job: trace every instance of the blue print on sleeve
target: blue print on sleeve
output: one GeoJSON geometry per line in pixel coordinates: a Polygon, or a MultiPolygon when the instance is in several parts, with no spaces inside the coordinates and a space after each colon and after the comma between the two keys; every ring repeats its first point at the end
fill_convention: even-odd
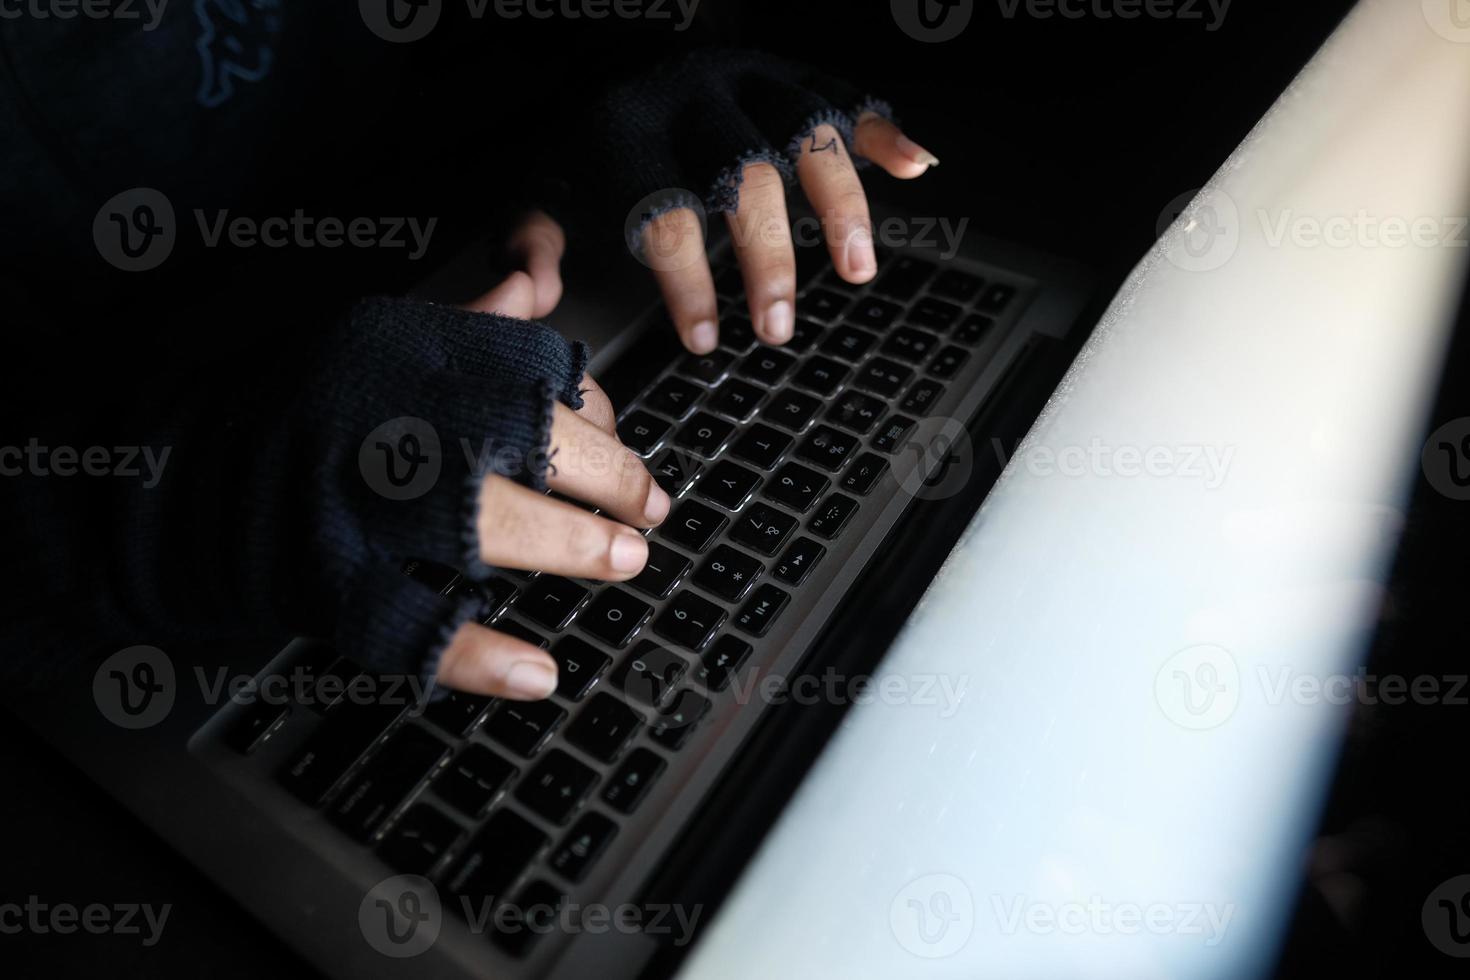
{"type": "Polygon", "coordinates": [[[195,0],[194,8],[202,30],[195,43],[202,61],[202,75],[196,98],[201,105],[212,108],[221,105],[234,95],[236,81],[255,82],[265,77],[272,67],[274,54],[272,45],[280,30],[280,0],[195,0]]]}

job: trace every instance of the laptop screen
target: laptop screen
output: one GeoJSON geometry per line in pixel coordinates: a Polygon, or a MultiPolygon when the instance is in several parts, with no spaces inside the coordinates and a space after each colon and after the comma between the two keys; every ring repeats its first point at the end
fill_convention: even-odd
{"type": "Polygon", "coordinates": [[[854,708],[686,965],[685,976],[1245,977],[1269,972],[1282,937],[1346,722],[1365,681],[1359,673],[1421,444],[1424,421],[1465,269],[1467,195],[1470,129],[1470,46],[1414,3],[1364,2],[1133,274],[877,672],[871,695],[854,708]]]}

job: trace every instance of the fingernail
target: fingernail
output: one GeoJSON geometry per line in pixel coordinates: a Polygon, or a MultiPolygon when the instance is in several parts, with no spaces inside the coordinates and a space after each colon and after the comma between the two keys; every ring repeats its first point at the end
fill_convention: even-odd
{"type": "Polygon", "coordinates": [[[618,572],[639,572],[647,562],[648,548],[646,540],[638,533],[622,533],[614,537],[610,550],[609,559],[612,569],[618,572]]]}
{"type": "Polygon", "coordinates": [[[689,334],[690,344],[694,353],[703,354],[714,350],[718,342],[718,328],[713,321],[705,320],[697,323],[692,327],[689,334]]]}
{"type": "Polygon", "coordinates": [[[900,134],[896,140],[897,149],[915,163],[923,164],[931,167],[938,166],[941,162],[932,153],[904,135],[900,134]]]}
{"type": "Polygon", "coordinates": [[[529,700],[539,700],[550,696],[556,688],[557,678],[555,669],[542,661],[526,660],[513,665],[505,677],[504,688],[507,696],[529,700]]]}
{"type": "Polygon", "coordinates": [[[644,516],[647,523],[654,525],[661,523],[667,515],[671,506],[670,496],[655,482],[651,484],[645,503],[644,516]]]}
{"type": "Polygon", "coordinates": [[[784,343],[792,337],[794,332],[794,312],[791,304],[784,300],[772,304],[767,308],[763,323],[764,332],[768,341],[777,344],[784,343]]]}
{"type": "Polygon", "coordinates": [[[849,236],[846,247],[846,259],[849,271],[852,275],[866,277],[876,272],[876,261],[871,233],[867,228],[859,228],[849,236]]]}

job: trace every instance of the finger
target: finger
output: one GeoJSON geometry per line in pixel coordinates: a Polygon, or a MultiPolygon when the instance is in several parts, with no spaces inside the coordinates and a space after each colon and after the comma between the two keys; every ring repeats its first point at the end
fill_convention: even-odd
{"type": "Polygon", "coordinates": [[[797,167],[798,177],[809,201],[823,222],[824,233],[835,268],[845,281],[855,283],[867,282],[876,274],[877,264],[873,244],[870,213],[862,183],[835,127],[823,125],[818,127],[802,150],[797,167]]]}
{"type": "Polygon", "coordinates": [[[532,279],[526,272],[516,271],[490,291],[465,304],[463,308],[471,311],[496,314],[519,319],[529,319],[534,315],[535,299],[535,288],[532,279]]]}
{"type": "Polygon", "coordinates": [[[683,344],[691,353],[704,354],[713,351],[718,344],[717,302],[713,279],[706,255],[704,234],[698,217],[692,209],[680,208],[660,215],[651,221],[643,232],[644,259],[653,270],[670,317],[683,344]]]}
{"type": "Polygon", "coordinates": [[[549,315],[555,308],[564,292],[560,266],[566,244],[565,233],[559,224],[544,212],[534,211],[525,218],[512,234],[507,244],[508,250],[522,262],[534,285],[535,299],[530,317],[540,318],[549,315]]]}
{"type": "Polygon", "coordinates": [[[440,660],[436,680],[454,689],[481,695],[519,700],[541,700],[553,693],[557,680],[556,663],[548,654],[524,641],[473,623],[464,623],[453,635],[440,660]]]}
{"type": "Polygon", "coordinates": [[[756,334],[767,344],[784,344],[794,334],[796,270],[794,247],[786,208],[784,183],[780,173],[771,164],[757,163],[745,167],[737,212],[728,219],[745,286],[750,314],[756,334]]]}
{"type": "Polygon", "coordinates": [[[561,404],[554,406],[550,443],[554,472],[548,474],[548,485],[559,493],[593,505],[619,520],[638,527],[653,527],[662,522],[669,512],[671,499],[655,482],[639,457],[614,437],[561,404]]]}
{"type": "Polygon", "coordinates": [[[581,384],[581,390],[583,405],[578,414],[609,434],[614,434],[616,427],[616,411],[608,395],[590,374],[584,374],[581,384]]]}
{"type": "Polygon", "coordinates": [[[482,561],[493,566],[612,581],[624,581],[642,572],[648,553],[647,543],[640,532],[498,476],[488,477],[481,487],[478,529],[482,561]]]}
{"type": "Polygon", "coordinates": [[[865,113],[859,120],[854,133],[853,147],[856,154],[871,161],[896,178],[911,179],[920,176],[939,164],[938,158],[903,134],[895,124],[875,113],[865,113]]]}

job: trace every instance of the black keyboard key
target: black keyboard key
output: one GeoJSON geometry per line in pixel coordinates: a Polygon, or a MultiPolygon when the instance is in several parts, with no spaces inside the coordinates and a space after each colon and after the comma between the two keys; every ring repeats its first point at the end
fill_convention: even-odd
{"type": "Polygon", "coordinates": [[[643,725],[642,716],[618,698],[605,692],[594,695],[566,731],[566,740],[596,758],[605,762],[612,762],[620,755],[624,747],[643,725]]]}
{"type": "Polygon", "coordinates": [[[857,458],[843,477],[841,485],[844,490],[861,495],[867,495],[889,465],[885,459],[873,453],[864,453],[857,458]]]}
{"type": "Polygon", "coordinates": [[[736,357],[728,351],[718,349],[706,354],[689,354],[683,358],[678,367],[679,374],[711,386],[725,376],[736,357]]]}
{"type": "Polygon", "coordinates": [[[720,597],[733,602],[742,598],[764,569],[763,564],[727,545],[720,545],[708,557],[693,578],[694,583],[720,597]]]}
{"type": "Polygon", "coordinates": [[[738,264],[727,258],[730,263],[722,269],[718,270],[714,276],[714,284],[718,296],[730,299],[737,299],[743,294],[744,288],[742,270],[738,264]]]}
{"type": "Polygon", "coordinates": [[[450,597],[466,597],[480,602],[480,611],[478,617],[483,625],[488,625],[519,595],[519,586],[509,578],[502,576],[495,576],[483,583],[477,583],[467,579],[461,579],[449,593],[450,597]]]}
{"type": "Polygon", "coordinates": [[[655,622],[653,627],[658,634],[675,643],[695,651],[702,650],[716,630],[723,624],[726,614],[719,606],[688,590],[678,592],[655,622]]]}
{"type": "Polygon", "coordinates": [[[1016,292],[1015,287],[1005,284],[992,284],[982,294],[977,303],[978,307],[991,313],[999,313],[1007,306],[1014,297],[1016,292]]]}
{"type": "Polygon", "coordinates": [[[911,387],[898,407],[903,412],[915,415],[928,415],[944,392],[944,386],[940,382],[925,378],[918,381],[911,387]]]}
{"type": "Polygon", "coordinates": [[[618,438],[630,449],[642,456],[649,456],[672,428],[672,423],[642,411],[634,411],[624,418],[617,426],[618,438]]]}
{"type": "Polygon", "coordinates": [[[709,690],[718,692],[726,689],[734,676],[745,664],[753,650],[750,644],[730,634],[722,636],[705,652],[695,673],[695,678],[709,690]]]}
{"type": "Polygon", "coordinates": [[[737,315],[725,318],[719,325],[719,342],[721,346],[738,353],[746,353],[757,341],[751,321],[745,316],[737,315]]]}
{"type": "Polygon", "coordinates": [[[786,351],[768,347],[761,347],[746,357],[742,362],[738,370],[740,375],[767,385],[774,385],[787,373],[796,361],[795,357],[786,351]]]}
{"type": "Polygon", "coordinates": [[[722,460],[714,465],[699,483],[696,489],[700,495],[732,511],[737,510],[761,482],[759,474],[727,460],[722,460]]]}
{"type": "Polygon", "coordinates": [[[866,434],[876,425],[886,411],[887,405],[881,400],[854,390],[849,390],[844,392],[831,407],[825,415],[828,420],[860,435],[866,434]]]}
{"type": "Polygon", "coordinates": [[[502,701],[482,730],[493,739],[520,755],[529,758],[535,754],[567,716],[567,712],[552,701],[502,701]]]}
{"type": "Polygon", "coordinates": [[[882,274],[873,285],[873,289],[883,294],[903,300],[908,300],[915,296],[933,274],[936,267],[932,264],[923,260],[908,256],[896,256],[885,261],[882,274]]]}
{"type": "Polygon", "coordinates": [[[860,442],[856,437],[824,425],[818,425],[808,436],[798,449],[797,454],[802,458],[832,472],[840,470],[860,442]]]}
{"type": "Polygon", "coordinates": [[[764,390],[739,379],[729,379],[713,392],[710,407],[717,413],[742,422],[753,415],[766,393],[764,390]]]}
{"type": "MultiPolygon", "coordinates": [[[[550,652],[558,667],[557,694],[571,701],[580,701],[596,683],[602,674],[611,663],[612,659],[579,637],[567,636],[558,640],[550,652]]],[[[585,619],[580,621],[586,627],[585,619]]]]}
{"type": "Polygon", "coordinates": [[[981,278],[955,269],[948,269],[941,272],[930,286],[931,291],[939,295],[964,303],[968,301],[978,294],[984,283],[981,278]]]}
{"type": "Polygon", "coordinates": [[[675,543],[691,551],[698,553],[704,551],[727,523],[729,518],[704,504],[687,499],[675,509],[672,515],[660,528],[660,533],[675,543]]]}
{"type": "Polygon", "coordinates": [[[800,513],[804,513],[828,487],[830,481],[824,476],[802,465],[789,462],[781,467],[767,484],[764,495],[800,513]]]}
{"type": "Polygon", "coordinates": [[[871,349],[878,339],[876,335],[852,326],[844,325],[834,329],[827,334],[820,347],[822,352],[851,362],[857,362],[871,349]]]}
{"type": "Polygon", "coordinates": [[[912,363],[919,363],[927,359],[936,348],[939,342],[937,337],[929,333],[906,326],[894,330],[882,346],[882,353],[912,363]]]}
{"type": "Polygon", "coordinates": [[[561,876],[573,882],[581,881],[590,867],[607,848],[617,833],[617,825],[609,818],[597,812],[589,812],[582,815],[548,858],[548,865],[561,876]]]}
{"type": "Polygon", "coordinates": [[[773,585],[765,584],[755,591],[733,620],[733,624],[738,628],[755,636],[764,636],[769,630],[777,617],[789,601],[789,594],[773,585]]]}
{"type": "Polygon", "coordinates": [[[449,746],[420,727],[409,725],[399,729],[370,760],[335,799],[328,813],[329,819],[352,838],[361,842],[368,841],[386,819],[421,781],[434,775],[449,755],[449,746]]]}
{"type": "Polygon", "coordinates": [[[258,697],[245,706],[223,736],[223,741],[237,752],[244,754],[250,754],[267,741],[284,723],[292,710],[289,705],[258,697]]]}
{"type": "Polygon", "coordinates": [[[344,696],[327,714],[323,723],[309,738],[303,747],[279,773],[281,781],[298,798],[311,805],[319,805],[333,786],[384,733],[407,707],[394,698],[377,701],[344,696]]]}
{"type": "Polygon", "coordinates": [[[687,668],[687,662],[678,654],[650,641],[643,641],[613,674],[613,682],[634,700],[655,707],[663,703],[674,690],[687,668]]]}
{"type": "Polygon", "coordinates": [[[590,594],[589,590],[565,578],[549,575],[541,575],[530,583],[514,608],[516,612],[553,631],[563,629],[590,594]]]}
{"type": "Polygon", "coordinates": [[[554,823],[564,823],[579,805],[586,794],[598,780],[596,772],[561,749],[552,749],[527,775],[517,786],[515,792],[516,799],[541,816],[554,823]]]}
{"type": "Polygon", "coordinates": [[[705,458],[713,458],[724,445],[734,431],[733,424],[704,412],[699,412],[680,428],[676,437],[677,444],[705,458]]]}
{"type": "Polygon", "coordinates": [[[830,323],[836,320],[851,302],[849,298],[827,289],[818,288],[810,291],[797,301],[797,311],[799,315],[808,317],[824,323],[830,323]]]}
{"type": "Polygon", "coordinates": [[[969,353],[961,348],[951,345],[941,349],[929,366],[928,373],[937,378],[948,380],[953,378],[961,369],[968,359],[969,353]]]}
{"type": "Polygon", "coordinates": [[[915,423],[913,419],[898,414],[889,418],[881,427],[873,439],[871,444],[876,451],[891,454],[899,452],[903,447],[903,442],[914,427],[915,423]]]}
{"type": "Polygon", "coordinates": [[[811,396],[794,391],[786,390],[777,393],[761,414],[765,420],[794,432],[799,432],[809,423],[820,407],[821,402],[811,396]]]}
{"type": "Polygon", "coordinates": [[[509,809],[501,808],[494,812],[467,846],[461,858],[446,877],[444,882],[451,893],[471,900],[471,905],[493,899],[498,903],[506,891],[549,843],[549,837],[523,817],[509,809]]]}
{"type": "Polygon", "coordinates": [[[767,425],[756,423],[748,428],[730,449],[732,455],[753,464],[762,469],[770,470],[793,442],[790,437],[767,425]]]}
{"type": "Polygon", "coordinates": [[[807,577],[810,571],[825,553],[825,547],[810,538],[800,537],[794,541],[774,567],[772,573],[775,578],[794,586],[800,585],[807,577]]]}
{"type": "Polygon", "coordinates": [[[859,370],[855,385],[887,398],[894,397],[913,373],[909,368],[881,357],[875,357],[864,364],[859,370]]]}
{"type": "Polygon", "coordinates": [[[756,503],[749,506],[737,519],[731,534],[733,540],[766,555],[773,555],[797,523],[796,519],[765,504],[756,503]]]}
{"type": "Polygon", "coordinates": [[[661,599],[670,594],[679,580],[691,567],[692,561],[663,545],[650,540],[648,559],[643,571],[627,584],[648,595],[661,599]]]}
{"type": "Polygon", "coordinates": [[[448,690],[446,696],[429,702],[424,706],[423,718],[456,738],[465,736],[473,729],[490,705],[490,698],[455,690],[448,690]]]}
{"type": "Polygon", "coordinates": [[[518,773],[517,767],[483,745],[470,744],[455,757],[433,785],[434,794],[472,821],[482,815],[518,773]]]}
{"type": "Polygon", "coordinates": [[[683,746],[712,705],[710,700],[688,689],[680,691],[670,709],[656,717],[650,728],[650,738],[659,745],[675,750],[683,746]]]}
{"type": "Polygon", "coordinates": [[[586,608],[578,618],[578,624],[584,630],[616,648],[626,646],[651,614],[652,607],[621,589],[609,588],[601,592],[586,608]]]}
{"type": "Polygon", "coordinates": [[[306,704],[315,712],[322,715],[342,700],[354,679],[363,674],[362,667],[345,657],[335,657],[326,666],[311,673],[311,689],[306,704]]]}
{"type": "Polygon", "coordinates": [[[703,464],[694,455],[679,449],[670,448],[663,453],[651,465],[650,472],[659,486],[673,498],[678,497],[693,481],[703,469],[703,464]]]}
{"type": "Polygon", "coordinates": [[[847,315],[846,320],[854,325],[878,331],[884,331],[893,324],[903,309],[895,304],[870,295],[860,300],[847,315]]]}
{"type": "Polygon", "coordinates": [[[544,650],[549,648],[550,644],[549,640],[517,621],[503,618],[494,624],[493,629],[514,637],[544,650]]]}
{"type": "Polygon", "coordinates": [[[822,356],[813,356],[804,363],[793,379],[794,383],[824,396],[831,395],[849,374],[849,369],[838,362],[822,356]]]}
{"type": "Polygon", "coordinates": [[[655,753],[645,748],[639,748],[631,752],[605,787],[601,797],[608,805],[622,813],[632,813],[645,797],[649,789],[666,767],[665,761],[655,753]]]}
{"type": "Polygon", "coordinates": [[[400,570],[407,576],[439,594],[447,594],[460,578],[458,571],[451,567],[438,563],[422,559],[408,559],[400,570]]]}
{"type": "Polygon", "coordinates": [[[924,297],[912,306],[904,318],[910,325],[941,331],[947,331],[958,320],[962,313],[961,308],[951,303],[932,297],[924,297]]]}
{"type": "Polygon", "coordinates": [[[780,349],[799,354],[808,351],[820,338],[823,332],[823,327],[813,321],[797,316],[793,331],[793,335],[780,349]]]}
{"type": "Polygon", "coordinates": [[[523,957],[535,943],[543,937],[559,931],[559,923],[567,898],[559,889],[545,881],[537,880],[529,883],[517,894],[514,900],[496,910],[492,922],[493,942],[510,956],[523,957]]]}
{"type": "Polygon", "coordinates": [[[833,493],[822,503],[807,525],[809,530],[818,535],[829,540],[834,539],[846,525],[858,508],[857,501],[842,494],[833,493]]]}
{"type": "Polygon", "coordinates": [[[460,825],[433,807],[426,804],[418,804],[409,809],[387,834],[377,851],[380,858],[391,867],[404,874],[427,875],[464,832],[460,825]]]}
{"type": "Polygon", "coordinates": [[[987,337],[995,322],[991,318],[979,315],[971,315],[963,321],[952,337],[955,341],[972,346],[976,346],[987,337]]]}
{"type": "Polygon", "coordinates": [[[647,408],[676,420],[683,419],[703,395],[703,389],[681,378],[671,376],[665,378],[643,397],[643,403],[647,408]]]}

